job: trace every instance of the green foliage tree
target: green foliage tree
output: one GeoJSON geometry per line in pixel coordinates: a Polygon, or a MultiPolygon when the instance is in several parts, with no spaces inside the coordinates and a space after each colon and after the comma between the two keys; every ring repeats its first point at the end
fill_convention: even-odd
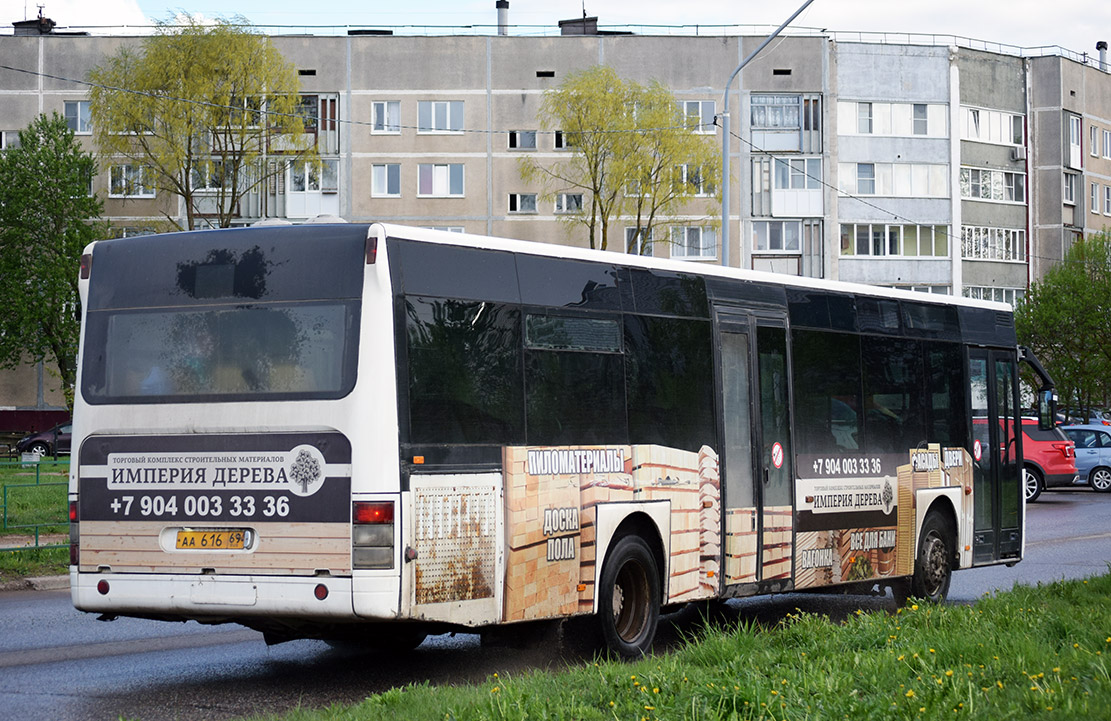
{"type": "Polygon", "coordinates": [[[1015,320],[1019,342],[1033,349],[1054,380],[1063,407],[1086,410],[1107,404],[1111,390],[1111,237],[1105,233],[1076,240],[1062,262],[1050,268],[1041,281],[1032,284],[1022,304],[1016,309],[1015,320]]]}
{"type": "Polygon", "coordinates": [[[0,366],[11,368],[30,361],[53,363],[70,407],[72,411],[80,317],[78,282],[80,259],[85,245],[103,235],[103,224],[98,221],[103,203],[89,191],[96,166],[94,158],[80,147],[64,118],[56,112],[49,116],[41,115],[19,134],[19,146],[0,152],[0,260],[0,358],[0,366]]]}
{"type": "Polygon", "coordinates": [[[635,247],[626,248],[627,252],[643,253],[655,227],[671,223],[695,195],[714,195],[708,180],[720,174],[720,160],[712,139],[694,133],[695,125],[684,117],[673,94],[655,80],[647,85],[620,78],[611,67],[597,66],[568,76],[562,84],[544,93],[538,119],[543,130],[561,132],[569,157],[554,163],[526,156],[519,161],[519,171],[524,181],[542,186],[547,200],[559,193],[581,191],[585,199],[580,209],[562,216],[571,227],[586,226],[590,248],[608,249],[611,225],[621,217],[640,230],[635,247]]]}
{"type": "MultiPolygon", "coordinates": [[[[186,15],[160,24],[156,33],[145,39],[139,51],[126,45],[91,71],[90,112],[95,140],[105,166],[126,162],[145,168],[144,184],[183,198],[187,229],[194,229],[202,212],[218,227],[229,227],[246,195],[264,187],[268,178],[284,171],[284,161],[315,160],[314,148],[301,113],[298,77],[294,66],[285,60],[265,36],[256,33],[240,18],[207,24],[186,15]]],[[[113,184],[129,182],[123,177],[110,179],[113,184]]]]}

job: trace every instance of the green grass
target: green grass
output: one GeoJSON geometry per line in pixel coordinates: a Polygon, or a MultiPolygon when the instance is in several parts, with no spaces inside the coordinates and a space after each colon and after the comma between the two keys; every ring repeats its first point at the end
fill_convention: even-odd
{"type": "MultiPolygon", "coordinates": [[[[69,548],[31,548],[31,549],[11,551],[0,551],[0,583],[25,578],[64,574],[68,572],[69,556],[69,548]]],[[[0,537],[1,545],[4,537],[0,537]]]]}
{"type": "Polygon", "coordinates": [[[0,463],[0,547],[4,547],[4,535],[33,535],[37,524],[40,533],[64,533],[68,531],[67,484],[69,464],[68,459],[56,462],[52,461],[24,465],[18,462],[0,463]]]}
{"type": "MultiPolygon", "coordinates": [[[[287,721],[404,719],[436,721],[476,719],[672,720],[897,719],[1087,719],[1111,717],[1111,678],[1108,667],[1111,648],[1111,575],[1085,580],[1017,588],[971,606],[909,605],[895,614],[861,611],[841,625],[812,614],[792,614],[771,629],[751,625],[706,631],[700,638],[672,653],[632,663],[600,661],[559,673],[530,673],[512,677],[494,674],[482,685],[456,687],[421,684],[388,690],[352,707],[337,706],[317,711],[300,709],[283,716],[262,717],[287,721]]],[[[384,663],[379,656],[367,663],[384,663]]]]}

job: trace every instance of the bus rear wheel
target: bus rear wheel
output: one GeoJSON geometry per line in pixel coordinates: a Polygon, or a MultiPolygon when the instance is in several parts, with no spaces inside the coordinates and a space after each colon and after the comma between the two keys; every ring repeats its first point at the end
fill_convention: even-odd
{"type": "Polygon", "coordinates": [[[947,595],[952,577],[955,543],[955,534],[949,521],[937,512],[931,512],[926,517],[921,528],[913,575],[911,579],[911,595],[936,603],[943,602],[947,595]]]}
{"type": "Polygon", "coordinates": [[[616,540],[605,562],[600,580],[598,617],[605,646],[613,653],[624,658],[637,658],[646,654],[651,646],[659,619],[661,589],[656,560],[648,545],[639,536],[629,535],[616,540]]]}

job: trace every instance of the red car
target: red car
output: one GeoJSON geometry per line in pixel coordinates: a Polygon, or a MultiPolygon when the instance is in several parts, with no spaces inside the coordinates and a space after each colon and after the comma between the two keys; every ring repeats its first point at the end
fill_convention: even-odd
{"type": "Polygon", "coordinates": [[[1023,475],[1025,499],[1027,503],[1035,501],[1046,488],[1072,485],[1079,478],[1075,460],[1075,445],[1058,426],[1048,430],[1039,430],[1037,418],[1022,418],[1023,442],[1023,475]]]}

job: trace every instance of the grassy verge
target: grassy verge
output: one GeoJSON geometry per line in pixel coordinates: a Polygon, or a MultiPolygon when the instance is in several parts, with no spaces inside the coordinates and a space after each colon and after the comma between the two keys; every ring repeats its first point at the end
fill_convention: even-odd
{"type": "MultiPolygon", "coordinates": [[[[68,573],[69,552],[68,548],[45,548],[33,549],[0,552],[0,583],[26,578],[63,574],[68,573]]],[[[1,545],[4,537],[0,537],[1,545]]]]}
{"type": "Polygon", "coordinates": [[[791,615],[773,628],[744,627],[711,631],[677,652],[632,663],[601,662],[560,673],[534,673],[511,678],[496,674],[476,687],[409,686],[374,695],[356,706],[297,711],[278,717],[287,721],[402,719],[440,721],[451,719],[573,719],[577,720],[724,719],[1074,719],[1107,718],[1111,711],[1111,679],[1106,652],[1111,652],[1111,575],[1085,580],[1018,588],[970,606],[909,605],[896,614],[860,613],[841,625],[811,614],[791,615]]]}

